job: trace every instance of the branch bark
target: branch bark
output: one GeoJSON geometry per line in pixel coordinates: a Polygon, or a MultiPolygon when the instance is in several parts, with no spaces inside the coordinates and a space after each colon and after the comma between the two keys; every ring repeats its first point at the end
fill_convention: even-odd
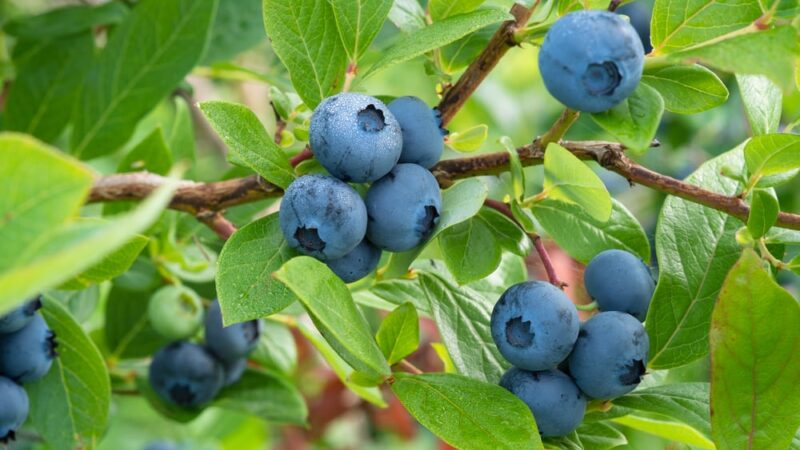
{"type": "Polygon", "coordinates": [[[516,4],[512,7],[510,12],[515,18],[503,23],[493,36],[483,51],[468,67],[455,84],[445,92],[437,108],[441,112],[442,126],[446,126],[461,108],[467,100],[510,48],[518,45],[514,37],[516,31],[525,26],[539,3],[537,0],[532,7],[526,9],[523,5],[516,4]]]}
{"type": "MultiPolygon", "coordinates": [[[[601,141],[562,141],[561,144],[580,159],[596,161],[606,169],[616,172],[630,181],[672,195],[727,213],[746,222],[749,212],[749,205],[742,199],[713,192],[658,173],[639,165],[624,154],[624,147],[617,143],[601,141]]],[[[229,207],[282,195],[281,189],[256,176],[210,183],[184,182],[180,185],[169,207],[196,215],[202,211],[219,211],[229,207]]],[[[143,199],[163,183],[164,179],[157,175],[142,172],[112,175],[100,178],[95,184],[88,199],[88,203],[143,199]]],[[[469,157],[452,159],[441,161],[431,169],[441,187],[447,188],[457,180],[476,176],[497,175],[508,170],[508,155],[505,151],[469,157]]],[[[544,150],[538,141],[516,149],[524,166],[543,164],[544,150]]],[[[776,226],[800,231],[800,215],[781,211],[776,226]]]]}

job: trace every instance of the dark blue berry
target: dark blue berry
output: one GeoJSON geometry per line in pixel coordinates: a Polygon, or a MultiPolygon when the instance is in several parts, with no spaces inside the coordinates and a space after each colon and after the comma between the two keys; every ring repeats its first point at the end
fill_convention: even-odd
{"type": "Polygon", "coordinates": [[[45,376],[51,368],[54,359],[57,355],[56,350],[57,345],[54,332],[49,329],[44,319],[37,313],[25,327],[13,333],[0,336],[0,375],[10,378],[19,383],[26,383],[38,380],[45,376]]]}
{"type": "Polygon", "coordinates": [[[29,410],[29,400],[27,394],[23,388],[12,380],[4,377],[0,377],[0,444],[7,444],[15,439],[15,434],[27,418],[29,410]]]}
{"type": "Polygon", "coordinates": [[[223,367],[208,350],[199,345],[183,341],[179,341],[168,345],[157,352],[153,358],[149,371],[149,380],[154,391],[166,402],[188,409],[197,408],[206,404],[214,398],[222,387],[224,382],[224,372],[223,367]]]}
{"type": "Polygon", "coordinates": [[[249,355],[256,346],[260,337],[261,330],[259,321],[255,320],[239,323],[224,327],[221,309],[218,301],[214,301],[207,311],[205,325],[205,335],[206,345],[217,358],[227,364],[233,363],[249,355]]]}
{"type": "Polygon", "coordinates": [[[641,321],[645,320],[651,298],[655,289],[655,283],[649,269],[638,256],[622,250],[607,250],[600,253],[591,260],[587,266],[584,275],[584,282],[587,292],[597,303],[600,311],[616,311],[628,313],[641,321]]]}
{"type": "Polygon", "coordinates": [[[4,315],[0,317],[0,334],[7,334],[15,332],[21,329],[29,323],[33,318],[35,314],[42,306],[41,297],[39,296],[33,299],[4,315]]]}

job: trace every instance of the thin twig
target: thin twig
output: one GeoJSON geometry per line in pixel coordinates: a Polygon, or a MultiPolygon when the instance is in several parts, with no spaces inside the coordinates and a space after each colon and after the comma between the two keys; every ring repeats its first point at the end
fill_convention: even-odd
{"type": "Polygon", "coordinates": [[[406,359],[402,359],[397,365],[402,368],[406,371],[408,372],[416,375],[423,374],[424,372],[406,359]]]}
{"type": "MultiPolygon", "coordinates": [[[[535,233],[530,232],[526,234],[531,240],[542,262],[542,264],[548,277],[549,282],[562,290],[567,285],[560,280],[550,257],[539,235],[535,233]]],[[[485,206],[494,209],[508,217],[521,228],[521,226],[513,214],[509,206],[503,202],[491,199],[487,199],[483,202],[485,206]]]]}
{"type": "Polygon", "coordinates": [[[221,240],[225,241],[238,230],[236,226],[224,217],[223,211],[218,211],[202,210],[195,215],[197,219],[206,225],[219,236],[221,240]]]}
{"type": "Polygon", "coordinates": [[[539,140],[542,147],[546,149],[547,145],[550,143],[558,143],[564,136],[569,129],[575,122],[579,116],[580,112],[567,108],[566,108],[551,127],[539,140]]]}
{"type": "Polygon", "coordinates": [[[292,167],[296,167],[302,162],[309,159],[313,158],[313,153],[311,150],[310,146],[306,146],[301,152],[291,158],[290,159],[290,163],[292,167]]]}
{"type": "Polygon", "coordinates": [[[512,7],[510,12],[515,18],[503,23],[493,36],[481,54],[472,62],[454,85],[445,92],[437,108],[441,112],[442,126],[446,126],[508,50],[518,44],[515,39],[515,34],[517,30],[525,26],[539,4],[539,0],[537,0],[532,7],[526,9],[523,5],[516,4],[512,7]]]}

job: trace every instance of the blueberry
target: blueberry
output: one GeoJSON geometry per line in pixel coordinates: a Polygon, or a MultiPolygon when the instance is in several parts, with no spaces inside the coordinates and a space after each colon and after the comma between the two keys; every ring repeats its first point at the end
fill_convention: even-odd
{"type": "Polygon", "coordinates": [[[617,398],[633,390],[639,383],[645,372],[649,348],[649,338],[642,324],[630,315],[614,311],[598,313],[582,325],[579,337],[569,358],[570,373],[581,390],[590,397],[603,400],[617,398]]]}
{"type": "Polygon", "coordinates": [[[644,56],[644,51],[641,40],[632,26],[618,15],[604,11],[586,10],[570,13],[560,18],[548,31],[539,53],[539,68],[546,87],[550,94],[569,108],[592,113],[606,111],[626,99],[636,88],[642,75],[644,56]]]}
{"type": "Polygon", "coordinates": [[[234,324],[223,328],[223,320],[220,306],[218,301],[214,301],[207,311],[205,325],[205,335],[206,345],[213,354],[222,361],[229,364],[247,356],[257,345],[261,333],[260,322],[256,320],[234,324]]]}
{"type": "Polygon", "coordinates": [[[437,111],[431,108],[419,98],[410,96],[396,98],[387,106],[399,123],[402,130],[403,147],[399,162],[404,163],[414,163],[429,168],[438,162],[443,152],[444,144],[443,136],[445,132],[440,128],[441,120],[437,111]]]}
{"type": "Polygon", "coordinates": [[[42,306],[41,297],[40,296],[28,301],[19,307],[0,317],[0,334],[7,334],[15,332],[23,328],[31,321],[35,314],[42,306]]]}
{"type": "Polygon", "coordinates": [[[522,400],[532,411],[540,434],[544,437],[554,437],[567,435],[575,430],[579,426],[583,419],[587,403],[586,397],[580,391],[571,378],[558,370],[550,370],[535,372],[512,368],[504,374],[500,381],[500,385],[522,400]]]}
{"type": "Polygon", "coordinates": [[[386,106],[376,98],[361,94],[342,93],[326,99],[317,106],[312,116],[309,130],[311,147],[316,158],[332,175],[344,181],[361,183],[374,181],[388,173],[397,162],[402,150],[403,138],[399,123],[386,106]]]}
{"type": "Polygon", "coordinates": [[[223,385],[224,379],[224,371],[222,366],[209,351],[199,345],[183,341],[179,341],[168,345],[156,353],[149,368],[149,380],[155,392],[166,402],[185,408],[197,408],[211,401],[217,394],[223,385]]]}
{"type": "Polygon", "coordinates": [[[328,260],[326,263],[330,269],[346,283],[350,283],[362,279],[373,271],[377,266],[380,260],[382,251],[365,239],[353,250],[344,256],[333,260],[328,260]]]}
{"type": "Polygon", "coordinates": [[[18,383],[26,383],[38,380],[45,376],[52,366],[53,360],[57,355],[55,349],[57,345],[54,334],[48,327],[44,319],[38,313],[24,328],[13,333],[0,336],[0,375],[10,378],[18,383]]]}
{"type": "Polygon", "coordinates": [[[367,207],[368,219],[367,238],[374,244],[380,248],[394,252],[406,251],[418,246],[429,238],[438,222],[441,211],[441,194],[435,177],[426,169],[417,165],[404,163],[396,166],[384,177],[374,183],[368,191],[365,202],[367,207]]]}
{"type": "Polygon", "coordinates": [[[631,24],[641,39],[645,53],[649,53],[652,49],[650,34],[650,25],[653,6],[651,2],[645,1],[635,1],[621,6],[615,11],[619,14],[627,15],[630,19],[631,24]]]}
{"type": "Polygon", "coordinates": [[[229,361],[223,361],[225,376],[224,386],[229,386],[234,384],[240,380],[244,373],[247,367],[247,361],[244,357],[236,360],[228,362],[229,361]]]}
{"type": "Polygon", "coordinates": [[[203,308],[201,300],[193,290],[182,286],[169,285],[161,288],[153,294],[148,305],[148,318],[154,330],[164,337],[170,340],[178,340],[190,337],[196,333],[203,321],[203,308]]]}
{"type": "Polygon", "coordinates": [[[655,283],[650,271],[640,258],[628,252],[620,250],[606,250],[595,256],[587,265],[584,275],[584,282],[587,292],[597,303],[600,311],[616,311],[628,313],[641,321],[645,320],[650,301],[655,289],[655,283]]]}
{"type": "Polygon", "coordinates": [[[279,215],[281,229],[290,246],[301,252],[323,260],[340,258],[354,249],[364,238],[367,226],[367,212],[363,201],[357,192],[344,182],[328,176],[317,174],[301,176],[287,188],[281,204],[279,215]]]}
{"type": "Polygon", "coordinates": [[[19,385],[7,378],[0,377],[0,412],[0,444],[7,444],[15,439],[15,433],[21,426],[27,418],[29,410],[29,399],[24,389],[19,385]]]}
{"type": "Polygon", "coordinates": [[[492,336],[499,351],[511,364],[522,369],[533,371],[552,369],[567,358],[577,338],[580,326],[576,309],[565,293],[551,284],[540,281],[530,281],[513,285],[504,292],[494,307],[491,318],[491,328],[492,336]]]}

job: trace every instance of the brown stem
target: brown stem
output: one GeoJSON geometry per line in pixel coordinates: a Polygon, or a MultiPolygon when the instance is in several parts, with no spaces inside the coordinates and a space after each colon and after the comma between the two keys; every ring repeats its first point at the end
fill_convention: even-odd
{"type": "Polygon", "coordinates": [[[623,0],[611,0],[607,9],[610,12],[614,12],[621,5],[623,0]]]}
{"type": "MultiPolygon", "coordinates": [[[[541,260],[547,274],[550,283],[561,289],[567,285],[558,278],[557,273],[548,252],[543,244],[540,236],[535,233],[527,233],[533,244],[541,260]]],[[[509,206],[503,202],[491,199],[487,199],[483,202],[485,206],[494,209],[508,217],[521,228],[520,224],[514,216],[509,206]]]]}
{"type": "Polygon", "coordinates": [[[569,129],[575,122],[579,116],[580,112],[567,108],[566,108],[551,127],[539,140],[541,146],[545,149],[549,143],[558,143],[563,137],[569,129]]]}
{"type": "MultiPolygon", "coordinates": [[[[636,183],[727,213],[745,222],[749,214],[749,208],[745,201],[736,197],[719,194],[652,171],[636,163],[627,157],[621,144],[601,141],[562,141],[561,145],[581,159],[597,161],[600,165],[623,176],[632,183],[636,183]]],[[[170,208],[195,214],[202,209],[217,211],[228,207],[282,195],[281,189],[255,176],[210,183],[182,182],[171,202],[170,208]]],[[[143,199],[166,180],[162,177],[148,173],[129,173],[112,175],[100,178],[91,191],[88,202],[94,202],[143,199]]],[[[507,152],[498,152],[469,157],[452,159],[441,161],[431,168],[441,187],[446,188],[459,179],[487,175],[496,175],[508,170],[509,164],[507,152]]],[[[544,151],[538,141],[516,149],[524,166],[543,164],[544,151]]],[[[776,223],[778,227],[800,230],[800,214],[781,212],[776,223]]]]}
{"type": "Polygon", "coordinates": [[[202,210],[195,215],[197,219],[206,225],[220,237],[224,241],[237,231],[235,225],[225,218],[222,211],[202,210]]]}
{"type": "Polygon", "coordinates": [[[311,150],[310,146],[306,146],[301,152],[291,158],[290,159],[290,163],[292,167],[296,167],[298,165],[302,162],[309,159],[313,158],[313,153],[311,150]]]}
{"type": "Polygon", "coordinates": [[[481,54],[472,62],[454,85],[445,92],[437,108],[441,112],[442,126],[446,126],[508,50],[518,44],[514,37],[516,31],[525,26],[539,3],[538,0],[530,9],[515,3],[510,12],[515,18],[503,23],[493,36],[481,54]]]}
{"type": "Polygon", "coordinates": [[[405,358],[396,364],[401,368],[405,370],[405,371],[416,375],[423,374],[424,372],[420,369],[407,360],[405,358]]]}

